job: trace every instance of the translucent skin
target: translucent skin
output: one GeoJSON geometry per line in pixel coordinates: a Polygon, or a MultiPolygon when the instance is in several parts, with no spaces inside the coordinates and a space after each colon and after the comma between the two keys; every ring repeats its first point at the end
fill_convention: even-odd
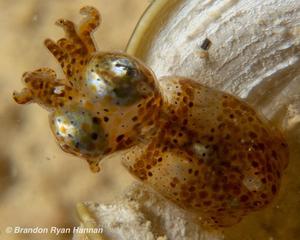
{"type": "Polygon", "coordinates": [[[288,163],[288,150],[286,142],[280,131],[271,124],[245,102],[229,94],[202,85],[192,80],[181,77],[170,77],[162,79],[159,84],[152,72],[138,60],[123,53],[109,53],[97,52],[90,34],[100,23],[100,16],[95,8],[85,7],[80,11],[87,16],[77,30],[72,22],[60,19],[57,23],[65,29],[66,37],[55,42],[51,40],[45,40],[46,46],[58,60],[64,71],[66,79],[58,80],[52,69],[44,68],[23,74],[23,78],[26,86],[20,93],[14,93],[14,99],[20,104],[35,102],[47,108],[50,112],[50,125],[58,143],[64,151],[86,159],[93,171],[99,171],[99,161],[108,155],[122,149],[128,149],[122,156],[124,166],[136,177],[184,209],[201,217],[201,223],[221,227],[230,226],[240,221],[245,214],[262,208],[270,203],[278,191],[282,174],[288,163]]]}
{"type": "Polygon", "coordinates": [[[229,94],[202,85],[191,80],[180,77],[169,77],[161,80],[163,99],[162,112],[158,130],[149,143],[139,145],[128,152],[123,161],[130,172],[178,205],[194,214],[200,214],[202,223],[223,227],[230,226],[240,221],[243,216],[252,211],[260,209],[269,204],[278,191],[283,170],[288,166],[288,151],[286,142],[280,131],[272,126],[246,103],[229,94]]]}

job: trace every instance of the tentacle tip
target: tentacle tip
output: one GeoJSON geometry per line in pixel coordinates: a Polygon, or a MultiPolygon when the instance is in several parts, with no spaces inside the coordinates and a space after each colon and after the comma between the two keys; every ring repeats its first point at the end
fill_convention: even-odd
{"type": "Polygon", "coordinates": [[[31,102],[33,100],[32,95],[29,89],[25,88],[20,92],[14,91],[12,95],[14,96],[12,96],[15,102],[19,104],[25,104],[31,102]]]}
{"type": "Polygon", "coordinates": [[[94,173],[96,173],[100,172],[101,168],[100,169],[99,163],[89,163],[90,170],[94,173]]]}
{"type": "Polygon", "coordinates": [[[85,6],[81,8],[79,12],[81,13],[79,14],[86,15],[90,15],[92,13],[99,15],[99,11],[95,8],[92,6],[85,6]]]}
{"type": "Polygon", "coordinates": [[[48,38],[44,40],[44,45],[47,47],[50,45],[54,43],[54,41],[48,38]]]}
{"type": "Polygon", "coordinates": [[[55,22],[55,25],[60,26],[64,25],[65,21],[65,19],[59,18],[61,19],[57,19],[55,22]]]}
{"type": "Polygon", "coordinates": [[[28,70],[26,73],[25,71],[22,75],[22,79],[23,81],[27,78],[30,73],[28,70]]]}
{"type": "Polygon", "coordinates": [[[28,71],[23,73],[22,76],[22,81],[25,85],[27,84],[34,79],[43,72],[43,69],[41,68],[39,69],[38,69],[34,71],[28,71]]]}
{"type": "Polygon", "coordinates": [[[60,27],[73,29],[74,27],[74,23],[71,21],[63,18],[59,18],[61,19],[57,19],[55,22],[55,26],[56,25],[60,27]]]}
{"type": "Polygon", "coordinates": [[[54,54],[53,52],[60,50],[56,43],[51,39],[48,38],[44,40],[44,46],[53,54],[54,54]]]}

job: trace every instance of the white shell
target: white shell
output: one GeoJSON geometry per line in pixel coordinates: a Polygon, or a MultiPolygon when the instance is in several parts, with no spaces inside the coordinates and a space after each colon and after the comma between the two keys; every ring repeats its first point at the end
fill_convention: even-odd
{"type": "Polygon", "coordinates": [[[293,114],[300,114],[299,98],[300,83],[300,0],[225,0],[221,1],[207,0],[188,0],[180,3],[159,32],[154,33],[155,37],[152,41],[150,50],[145,53],[144,60],[147,65],[151,67],[158,77],[176,75],[190,77],[210,86],[227,91],[244,98],[256,105],[270,118],[274,117],[278,111],[286,111],[290,108],[296,109],[293,114]],[[205,38],[211,39],[212,45],[208,52],[208,58],[200,47],[205,38]]]}

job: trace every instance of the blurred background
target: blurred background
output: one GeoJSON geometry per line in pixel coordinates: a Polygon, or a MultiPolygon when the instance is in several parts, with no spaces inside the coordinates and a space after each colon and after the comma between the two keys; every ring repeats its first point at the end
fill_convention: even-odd
{"type": "Polygon", "coordinates": [[[103,22],[100,27],[93,35],[99,50],[124,50],[132,32],[138,20],[150,2],[150,0],[56,0],[49,1],[42,0],[0,0],[1,13],[0,18],[0,148],[0,239],[48,239],[68,239],[72,237],[62,234],[57,236],[53,235],[46,236],[38,234],[30,235],[5,234],[6,227],[11,226],[34,227],[47,227],[51,226],[64,227],[78,226],[75,210],[75,203],[88,200],[102,202],[107,202],[115,198],[133,179],[121,165],[117,157],[103,163],[100,174],[93,174],[85,161],[67,154],[60,150],[53,137],[48,124],[48,113],[36,104],[22,106],[15,103],[12,98],[12,91],[22,89],[21,77],[23,72],[42,67],[49,67],[53,69],[62,77],[61,71],[55,59],[43,45],[44,39],[49,37],[56,40],[64,36],[62,29],[54,25],[55,20],[62,17],[78,23],[82,18],[79,14],[79,10],[82,6],[91,5],[97,8],[101,13],[103,22]]]}

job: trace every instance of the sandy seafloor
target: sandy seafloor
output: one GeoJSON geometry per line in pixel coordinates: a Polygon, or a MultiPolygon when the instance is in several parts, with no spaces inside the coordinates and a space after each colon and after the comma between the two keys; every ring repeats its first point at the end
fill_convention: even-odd
{"type": "Polygon", "coordinates": [[[64,36],[63,31],[58,27],[54,25],[55,20],[62,17],[78,22],[80,21],[79,9],[85,5],[93,5],[101,11],[103,21],[101,27],[94,33],[94,37],[100,50],[124,50],[128,40],[139,18],[150,2],[149,0],[50,0],[0,0],[0,97],[0,220],[0,239],[10,240],[15,239],[25,240],[46,239],[68,239],[72,237],[61,234],[57,236],[40,234],[5,234],[6,228],[10,226],[35,227],[70,227],[78,225],[75,209],[76,202],[88,200],[107,202],[111,200],[131,182],[132,178],[121,165],[117,158],[104,162],[102,174],[92,174],[86,162],[63,152],[55,142],[48,124],[48,113],[38,105],[34,104],[22,106],[15,103],[12,99],[12,90],[20,90],[23,86],[21,82],[21,76],[23,72],[42,67],[50,67],[54,69],[62,76],[58,65],[55,59],[43,45],[44,39],[49,37],[56,40],[64,36]]]}

